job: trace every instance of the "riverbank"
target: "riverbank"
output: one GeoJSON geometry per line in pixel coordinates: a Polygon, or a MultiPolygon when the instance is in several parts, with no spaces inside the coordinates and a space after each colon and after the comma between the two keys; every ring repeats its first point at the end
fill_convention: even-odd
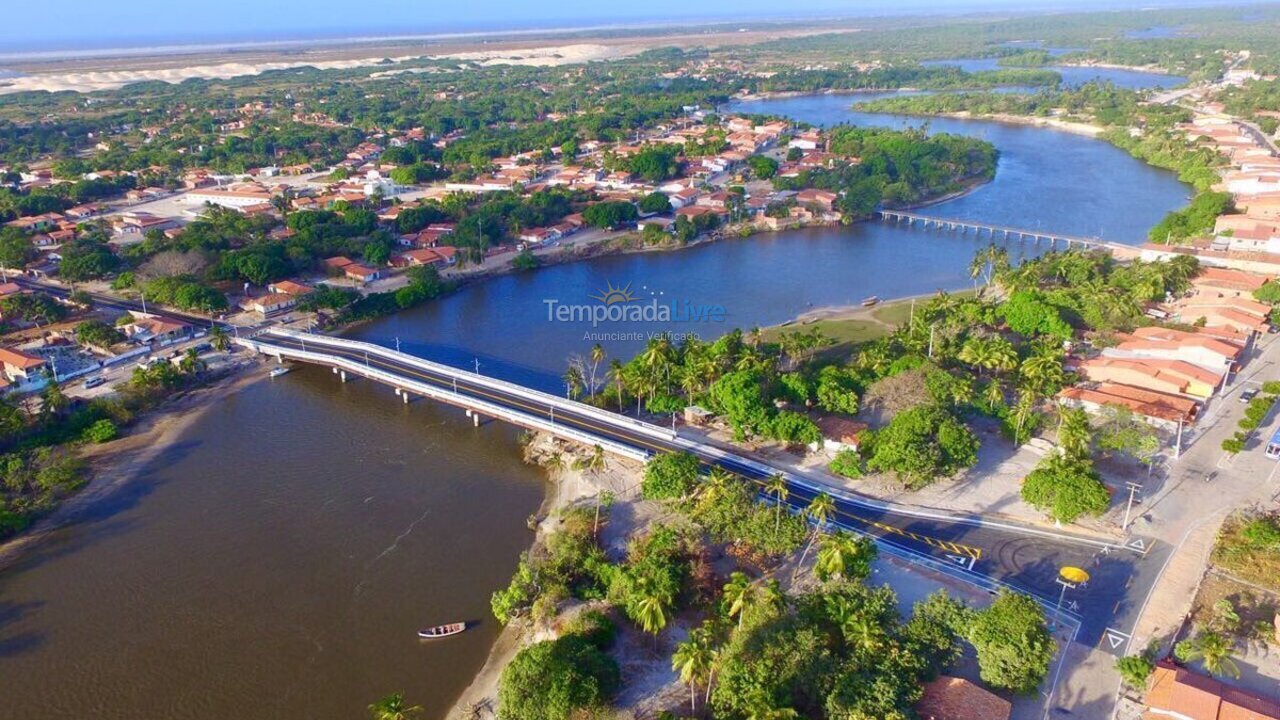
{"type": "Polygon", "coordinates": [[[1008,125],[1029,126],[1055,130],[1097,139],[1106,129],[1095,124],[1057,118],[1024,116],[1002,113],[989,114],[975,113],[968,111],[958,111],[956,112],[930,113],[893,113],[925,118],[938,117],[961,120],[989,121],[1008,125]]]}
{"type": "Polygon", "coordinates": [[[181,394],[148,411],[119,438],[107,443],[86,446],[78,451],[78,456],[89,464],[88,480],[77,492],[62,499],[54,509],[25,530],[0,543],[0,571],[4,571],[21,559],[24,554],[57,531],[81,520],[93,506],[112,497],[143,476],[145,469],[179,445],[186,433],[215,402],[240,391],[265,377],[262,372],[252,372],[249,361],[242,361],[227,369],[223,376],[200,388],[181,394]]]}
{"type": "MultiPolygon", "coordinates": [[[[615,503],[609,514],[609,521],[602,530],[602,542],[606,547],[625,540],[645,518],[644,513],[636,511],[643,465],[630,461],[610,457],[603,470],[587,470],[578,466],[575,455],[585,458],[589,451],[556,439],[544,433],[536,433],[524,449],[525,462],[547,468],[547,494],[536,516],[538,521],[530,552],[546,545],[548,538],[557,532],[561,512],[579,503],[592,501],[603,493],[611,493],[615,503]]],[[[542,627],[532,621],[523,619],[506,625],[493,644],[483,665],[474,678],[454,703],[450,717],[459,720],[480,720],[497,717],[499,685],[503,671],[521,649],[533,643],[555,637],[554,629],[542,627]]]]}

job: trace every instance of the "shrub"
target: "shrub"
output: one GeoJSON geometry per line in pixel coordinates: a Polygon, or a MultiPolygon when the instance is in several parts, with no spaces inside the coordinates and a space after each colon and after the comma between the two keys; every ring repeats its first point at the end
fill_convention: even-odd
{"type": "Polygon", "coordinates": [[[118,427],[109,419],[102,419],[95,422],[86,429],[83,434],[83,439],[88,442],[97,443],[104,443],[116,439],[119,435],[118,427]]]}
{"type": "Polygon", "coordinates": [[[642,486],[643,496],[648,499],[674,499],[687,496],[695,487],[698,477],[699,461],[695,456],[687,452],[661,454],[651,458],[646,466],[642,486]]]}
{"type": "Polygon", "coordinates": [[[850,449],[843,449],[838,452],[828,467],[831,472],[849,478],[859,478],[863,476],[862,460],[857,451],[850,449]]]}

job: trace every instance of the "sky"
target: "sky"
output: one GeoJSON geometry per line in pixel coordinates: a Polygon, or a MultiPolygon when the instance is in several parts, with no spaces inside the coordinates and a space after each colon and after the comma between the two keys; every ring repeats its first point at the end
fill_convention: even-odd
{"type": "MultiPolygon", "coordinates": [[[[491,30],[710,19],[738,20],[787,17],[880,15],[925,12],[966,12],[988,9],[1049,9],[1151,6],[1152,1],[1126,0],[789,0],[783,4],[775,0],[646,0],[639,2],[611,2],[607,0],[470,0],[461,3],[438,0],[208,0],[3,0],[5,21],[0,24],[0,51],[68,50],[218,42],[379,35],[410,35],[491,30]]],[[[1161,5],[1194,3],[1166,0],[1161,5]]]]}

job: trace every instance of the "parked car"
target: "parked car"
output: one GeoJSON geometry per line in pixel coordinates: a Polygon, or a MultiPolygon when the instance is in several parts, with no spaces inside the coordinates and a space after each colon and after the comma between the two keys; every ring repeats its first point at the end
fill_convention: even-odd
{"type": "Polygon", "coordinates": [[[1238,399],[1242,403],[1249,403],[1258,393],[1257,389],[1250,389],[1246,389],[1241,392],[1238,399]]]}
{"type": "Polygon", "coordinates": [[[102,385],[106,382],[104,378],[100,377],[95,377],[84,380],[83,387],[87,389],[91,389],[102,385]]]}

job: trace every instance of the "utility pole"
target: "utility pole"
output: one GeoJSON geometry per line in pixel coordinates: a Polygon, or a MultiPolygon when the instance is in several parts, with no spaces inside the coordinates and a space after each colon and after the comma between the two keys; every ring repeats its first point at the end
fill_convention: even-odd
{"type": "Polygon", "coordinates": [[[1128,529],[1131,512],[1135,499],[1136,493],[1142,486],[1141,484],[1132,482],[1125,482],[1129,491],[1129,495],[1125,513],[1122,523],[1122,532],[1128,529]]]}
{"type": "Polygon", "coordinates": [[[395,348],[397,352],[400,352],[400,340],[399,336],[395,336],[395,348]]]}
{"type": "Polygon", "coordinates": [[[475,358],[475,374],[479,375],[480,373],[480,365],[479,361],[477,356],[477,358],[475,358]]]}

